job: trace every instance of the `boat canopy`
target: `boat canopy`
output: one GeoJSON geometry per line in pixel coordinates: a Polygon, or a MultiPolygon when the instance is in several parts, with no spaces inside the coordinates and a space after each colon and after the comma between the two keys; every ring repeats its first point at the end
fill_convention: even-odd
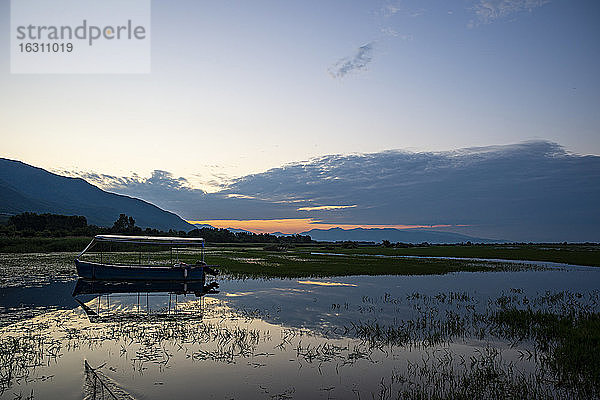
{"type": "Polygon", "coordinates": [[[198,245],[204,246],[204,239],[202,238],[163,237],[143,236],[112,235],[96,235],[88,245],[78,256],[79,258],[90,249],[95,243],[102,242],[125,243],[159,245],[185,245],[189,246],[198,245]]]}

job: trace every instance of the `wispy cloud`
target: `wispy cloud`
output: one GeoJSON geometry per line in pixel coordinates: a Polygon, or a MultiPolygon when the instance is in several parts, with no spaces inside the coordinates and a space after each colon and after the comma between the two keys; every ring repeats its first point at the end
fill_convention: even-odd
{"type": "Polygon", "coordinates": [[[339,60],[329,68],[329,73],[335,78],[341,78],[354,71],[366,70],[367,66],[372,60],[372,56],[375,42],[373,41],[359,47],[353,56],[343,58],[339,60]]]}
{"type": "Polygon", "coordinates": [[[236,193],[232,193],[226,195],[227,198],[231,198],[248,199],[256,199],[256,197],[252,196],[245,195],[236,193]]]}
{"type": "Polygon", "coordinates": [[[473,27],[482,24],[490,24],[497,20],[510,17],[522,12],[531,12],[535,9],[540,7],[550,2],[550,0],[477,0],[471,8],[475,15],[475,19],[470,22],[469,26],[473,27]]]}
{"type": "Polygon", "coordinates": [[[359,285],[353,284],[336,282],[332,282],[314,281],[306,280],[300,281],[299,279],[298,283],[301,284],[309,285],[326,286],[343,286],[352,287],[356,287],[359,285]]]}
{"type": "Polygon", "coordinates": [[[332,210],[343,209],[354,208],[358,206],[356,205],[327,205],[325,206],[304,207],[297,208],[299,209],[296,210],[301,211],[307,211],[332,210]]]}
{"type": "Polygon", "coordinates": [[[404,41],[412,41],[415,37],[411,34],[402,34],[398,31],[393,28],[389,27],[385,27],[380,29],[380,31],[384,36],[389,37],[398,38],[404,41]]]}
{"type": "Polygon", "coordinates": [[[399,0],[394,1],[386,1],[384,5],[380,8],[379,13],[381,15],[385,18],[388,18],[400,14],[400,15],[414,18],[425,14],[427,10],[421,7],[415,7],[415,2],[411,2],[414,4],[409,4],[405,1],[399,0]]]}
{"type": "Polygon", "coordinates": [[[383,16],[386,17],[390,17],[396,14],[402,10],[401,3],[400,1],[396,1],[394,2],[388,2],[382,6],[380,11],[383,16]]]}
{"type": "Polygon", "coordinates": [[[142,189],[146,191],[164,191],[169,192],[176,191],[180,192],[185,191],[202,191],[197,189],[193,189],[186,178],[180,177],[175,177],[171,172],[162,170],[154,170],[149,177],[140,176],[134,173],[130,176],[120,176],[122,177],[91,172],[71,172],[71,175],[75,175],[84,179],[104,189],[114,191],[128,191],[134,189],[138,190],[142,189]]]}

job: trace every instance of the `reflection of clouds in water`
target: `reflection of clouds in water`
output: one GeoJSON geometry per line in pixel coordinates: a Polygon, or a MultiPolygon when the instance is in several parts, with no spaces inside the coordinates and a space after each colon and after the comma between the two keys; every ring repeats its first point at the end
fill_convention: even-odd
{"type": "Polygon", "coordinates": [[[237,292],[235,293],[225,293],[226,297],[238,297],[251,295],[257,293],[255,292],[237,292]]]}
{"type": "MultiPolygon", "coordinates": [[[[571,312],[582,307],[590,299],[598,306],[597,286],[599,271],[592,267],[574,272],[570,270],[530,271],[515,273],[460,273],[441,276],[379,276],[343,277],[351,286],[330,286],[338,279],[270,280],[220,280],[225,292],[245,294],[238,298],[205,298],[207,313],[202,321],[124,322],[90,325],[81,309],[52,312],[0,330],[0,338],[13,346],[20,343],[26,351],[13,354],[25,370],[11,370],[13,379],[21,379],[11,387],[11,393],[30,393],[32,386],[47,399],[64,399],[66,390],[73,391],[73,377],[80,377],[84,357],[95,367],[106,363],[105,373],[116,379],[125,389],[136,388],[145,397],[163,397],[166,389],[172,398],[191,398],[201,390],[219,397],[262,398],[267,393],[284,393],[289,382],[294,381],[293,395],[298,398],[315,398],[323,394],[323,388],[332,387],[330,395],[340,398],[352,398],[358,390],[366,397],[381,387],[381,377],[401,373],[406,363],[427,359],[447,362],[450,354],[467,359],[481,351],[483,331],[491,340],[486,344],[502,350],[502,357],[518,372],[535,368],[540,359],[536,357],[513,364],[522,348],[513,342],[514,338],[500,338],[496,329],[485,320],[471,328],[471,314],[499,304],[493,298],[510,293],[511,303],[525,307],[524,298],[541,307],[547,303],[534,300],[541,293],[546,302],[557,299],[556,308],[571,312]],[[307,283],[314,284],[308,295],[281,296],[281,290],[292,291],[307,283]],[[421,321],[425,314],[428,321],[440,321],[444,324],[419,324],[406,321],[421,321]],[[42,355],[53,362],[37,364],[42,355]],[[377,329],[386,326],[403,328],[398,330],[377,329]],[[166,383],[165,388],[157,387],[156,382],[166,383]],[[15,340],[20,334],[24,341],[15,340]]],[[[9,351],[15,347],[0,346],[9,351]]]]}

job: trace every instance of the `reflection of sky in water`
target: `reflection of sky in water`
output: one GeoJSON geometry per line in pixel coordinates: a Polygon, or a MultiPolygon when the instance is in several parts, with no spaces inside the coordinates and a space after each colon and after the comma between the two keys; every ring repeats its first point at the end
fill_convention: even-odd
{"type": "MultiPolygon", "coordinates": [[[[417,312],[414,306],[423,302],[407,299],[414,292],[431,296],[449,292],[468,293],[475,307],[484,309],[488,299],[518,288],[527,296],[562,290],[586,292],[596,290],[600,285],[600,269],[579,267],[574,270],[460,273],[420,276],[354,276],[323,279],[218,280],[220,293],[199,298],[192,294],[176,296],[181,309],[197,306],[201,314],[197,321],[127,321],[110,324],[90,322],[79,306],[71,298],[74,282],[65,283],[55,282],[39,288],[22,288],[16,292],[3,291],[1,305],[6,308],[20,304],[64,308],[2,329],[2,336],[18,335],[28,331],[58,340],[45,346],[61,355],[55,358],[46,355],[28,379],[4,392],[0,398],[13,398],[15,393],[29,394],[32,389],[38,398],[66,400],[80,398],[83,384],[83,360],[87,359],[93,366],[105,365],[101,370],[135,397],[149,399],[194,397],[200,392],[212,398],[341,398],[378,398],[382,380],[394,390],[399,387],[390,377],[404,369],[408,362],[423,360],[424,354],[437,355],[447,352],[468,357],[486,346],[487,341],[461,340],[425,349],[413,346],[372,348],[365,342],[344,333],[342,328],[354,323],[373,321],[389,325],[400,319],[414,318],[417,312]]],[[[102,309],[136,311],[138,294],[116,294],[109,297],[88,295],[82,297],[92,309],[100,299],[102,309]]],[[[166,293],[153,293],[139,298],[142,309],[164,310],[175,297],[166,293]]],[[[492,339],[493,345],[502,349],[504,360],[517,360],[518,349],[492,339]]],[[[533,370],[532,361],[514,361],[521,370],[533,370]]],[[[458,301],[446,308],[461,309],[458,301]]]]}
{"type": "Polygon", "coordinates": [[[540,271],[502,272],[461,272],[441,275],[405,276],[356,276],[309,280],[318,283],[308,284],[306,279],[295,280],[291,279],[253,280],[220,280],[221,296],[225,296],[228,304],[235,308],[254,309],[264,311],[263,316],[269,321],[297,327],[326,330],[334,326],[344,326],[350,322],[373,320],[388,323],[395,318],[413,318],[415,313],[407,305],[406,296],[416,292],[433,296],[440,293],[465,292],[477,300],[480,309],[486,306],[487,298],[501,295],[513,289],[522,289],[524,294],[531,296],[549,291],[571,290],[576,291],[590,291],[600,288],[600,270],[593,267],[577,267],[570,269],[555,269],[540,271]],[[345,312],[339,312],[338,304],[345,312]]]}

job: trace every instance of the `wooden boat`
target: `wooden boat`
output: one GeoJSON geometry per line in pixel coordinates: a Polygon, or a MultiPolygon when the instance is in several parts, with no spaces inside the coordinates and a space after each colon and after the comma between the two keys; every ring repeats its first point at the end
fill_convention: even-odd
{"type": "Polygon", "coordinates": [[[187,281],[204,280],[204,273],[214,273],[216,266],[209,266],[204,261],[204,239],[196,238],[162,237],[111,235],[96,235],[84,250],[77,256],[75,263],[79,277],[94,280],[118,280],[122,281],[135,280],[166,280],[187,281]],[[187,263],[180,260],[180,256],[187,259],[187,263]]]}

